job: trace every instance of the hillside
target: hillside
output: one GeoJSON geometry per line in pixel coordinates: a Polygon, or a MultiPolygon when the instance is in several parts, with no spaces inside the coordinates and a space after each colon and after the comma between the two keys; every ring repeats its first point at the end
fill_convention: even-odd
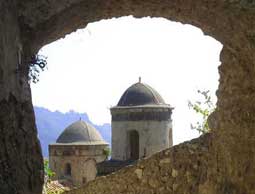
{"type": "Polygon", "coordinates": [[[109,143],[111,143],[111,125],[108,123],[101,125],[97,125],[91,122],[89,119],[88,115],[85,113],[80,113],[72,111],[70,111],[66,113],[62,113],[58,111],[52,112],[46,108],[38,107],[35,106],[34,108],[38,133],[42,148],[43,154],[44,157],[48,157],[48,144],[56,142],[57,138],[64,129],[73,122],[74,122],[81,118],[83,120],[93,125],[101,134],[104,139],[109,143]]]}

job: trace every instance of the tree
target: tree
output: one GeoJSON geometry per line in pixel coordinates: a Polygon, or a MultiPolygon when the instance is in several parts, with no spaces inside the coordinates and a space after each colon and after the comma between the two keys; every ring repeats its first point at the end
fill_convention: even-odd
{"type": "Polygon", "coordinates": [[[210,131],[207,120],[209,115],[214,111],[216,107],[215,103],[213,103],[209,90],[204,91],[198,90],[197,92],[199,93],[202,98],[202,100],[200,101],[196,101],[194,102],[188,101],[188,106],[189,108],[194,110],[201,118],[202,116],[202,121],[198,121],[194,124],[190,123],[191,129],[197,130],[198,132],[203,134],[208,132],[210,131]]]}

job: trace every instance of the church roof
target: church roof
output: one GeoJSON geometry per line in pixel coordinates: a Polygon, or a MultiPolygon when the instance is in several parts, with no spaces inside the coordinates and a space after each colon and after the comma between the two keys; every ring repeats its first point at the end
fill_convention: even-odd
{"type": "Polygon", "coordinates": [[[60,135],[57,140],[57,143],[65,144],[66,143],[79,144],[98,145],[103,144],[107,144],[109,143],[105,142],[100,134],[93,126],[88,123],[81,120],[77,121],[68,126],[60,135]]]}
{"type": "Polygon", "coordinates": [[[129,87],[124,93],[121,97],[117,105],[118,106],[134,106],[153,105],[166,105],[166,104],[163,99],[157,91],[148,85],[144,83],[138,82],[129,87]]]}

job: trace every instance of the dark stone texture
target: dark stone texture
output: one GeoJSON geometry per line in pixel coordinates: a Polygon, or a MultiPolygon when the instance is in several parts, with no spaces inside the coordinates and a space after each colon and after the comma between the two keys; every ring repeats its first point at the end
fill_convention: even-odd
{"type": "Polygon", "coordinates": [[[119,170],[125,167],[125,166],[132,165],[136,164],[137,162],[138,161],[130,160],[125,161],[113,160],[107,160],[97,164],[97,176],[104,176],[108,174],[110,174],[119,170]]]}
{"type": "Polygon", "coordinates": [[[41,187],[43,175],[43,169],[40,145],[35,135],[36,130],[33,122],[34,120],[33,110],[31,106],[31,102],[27,102],[19,103],[16,98],[12,95],[10,95],[8,100],[2,100],[0,103],[0,134],[2,134],[0,137],[1,146],[0,149],[0,193],[9,194],[9,193],[16,194],[21,193],[32,194],[36,193],[37,194],[41,193],[41,187]]]}
{"type": "Polygon", "coordinates": [[[40,194],[42,190],[43,178],[44,178],[43,169],[43,160],[41,154],[40,144],[37,138],[37,131],[35,125],[34,113],[31,101],[31,95],[27,77],[27,66],[21,62],[25,60],[25,53],[28,53],[29,49],[27,50],[22,44],[19,28],[16,1],[12,0],[8,1],[0,1],[0,135],[0,194],[40,194]]]}

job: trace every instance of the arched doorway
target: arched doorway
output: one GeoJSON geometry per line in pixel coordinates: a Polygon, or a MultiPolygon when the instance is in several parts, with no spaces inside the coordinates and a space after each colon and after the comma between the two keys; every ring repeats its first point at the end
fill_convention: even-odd
{"type": "Polygon", "coordinates": [[[70,163],[66,163],[65,166],[64,175],[67,176],[71,176],[72,171],[71,168],[71,164],[70,163]]]}
{"type": "Polygon", "coordinates": [[[133,130],[129,132],[129,145],[130,155],[129,159],[132,160],[138,160],[139,158],[139,133],[135,130],[133,130]]]}

